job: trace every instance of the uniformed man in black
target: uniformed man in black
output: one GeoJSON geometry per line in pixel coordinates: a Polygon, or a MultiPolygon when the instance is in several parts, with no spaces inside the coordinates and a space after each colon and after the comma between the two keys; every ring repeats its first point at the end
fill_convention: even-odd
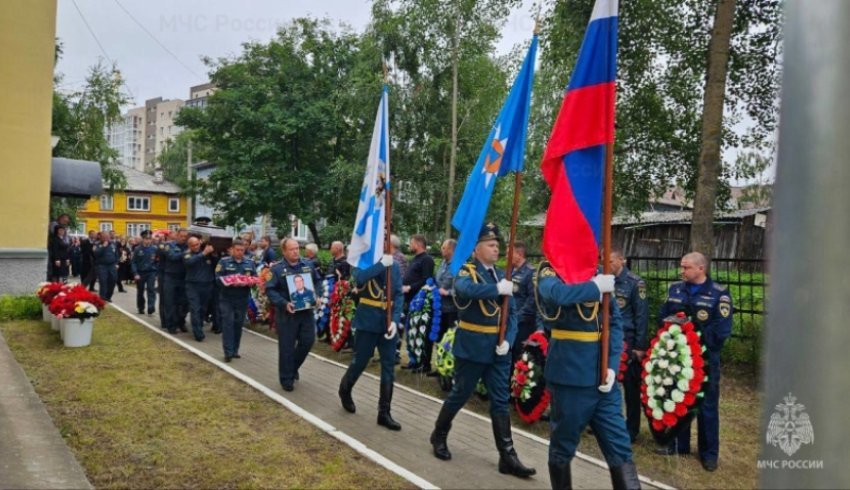
{"type": "Polygon", "coordinates": [[[93,246],[93,254],[99,285],[99,296],[110,303],[117,280],[117,269],[119,254],[118,249],[114,241],[110,241],[108,233],[102,232],[99,235],[99,242],[93,246]]]}
{"type": "Polygon", "coordinates": [[[533,332],[537,330],[538,325],[534,294],[534,288],[532,279],[535,269],[529,263],[526,257],[527,247],[524,242],[516,241],[514,245],[514,251],[512,259],[513,270],[511,279],[513,283],[513,295],[517,310],[518,332],[516,340],[512,346],[513,360],[515,363],[522,352],[523,344],[533,332]]]}
{"type": "Polygon", "coordinates": [[[265,284],[266,293],[271,303],[276,306],[275,317],[278,336],[279,362],[279,381],[284,391],[293,391],[294,381],[299,379],[298,371],[315,341],[315,320],[312,308],[296,311],[291,299],[290,292],[287,282],[287,276],[297,274],[312,275],[314,284],[319,284],[320,278],[312,265],[300,257],[300,245],[295,239],[287,238],[280,243],[284,258],[271,268],[271,277],[265,284]]]}
{"type": "Polygon", "coordinates": [[[137,309],[139,314],[144,314],[146,305],[145,298],[145,293],[147,293],[147,314],[152,315],[155,310],[156,298],[156,292],[155,285],[157,268],[156,263],[157,248],[152,243],[151,234],[151,230],[146,230],[141,233],[142,243],[133,250],[131,262],[131,268],[137,288],[137,309]]]}
{"type": "Polygon", "coordinates": [[[215,279],[213,259],[214,247],[208,244],[204,245],[198,237],[190,237],[188,241],[188,250],[183,257],[186,270],[186,294],[188,299],[192,329],[195,340],[201,342],[205,337],[203,327],[208,305],[215,279]]]}
{"type": "Polygon", "coordinates": [[[648,319],[648,306],[645,282],[638,276],[629,270],[625,263],[625,259],[621,250],[614,247],[611,254],[610,264],[612,273],[615,277],[615,297],[622,316],[624,340],[628,359],[628,367],[624,374],[623,386],[626,409],[626,423],[631,442],[635,441],[639,433],[641,413],[640,388],[642,367],[641,362],[645,355],[648,345],[647,331],[648,319]]]}
{"type": "Polygon", "coordinates": [[[184,258],[187,248],[188,230],[182,228],[177,231],[175,240],[168,243],[165,253],[165,271],[164,291],[166,327],[170,333],[176,333],[178,329],[184,332],[189,331],[186,327],[187,301],[185,286],[185,278],[186,270],[184,262],[184,258]]]}
{"type": "Polygon", "coordinates": [[[221,324],[223,348],[226,362],[230,362],[234,358],[241,358],[239,350],[243,325],[250,296],[250,286],[226,286],[221,283],[220,278],[234,274],[256,277],[256,272],[253,262],[245,258],[245,243],[241,240],[236,238],[231,245],[229,257],[223,257],[216,267],[216,278],[219,291],[219,320],[221,324]]]}
{"type": "Polygon", "coordinates": [[[170,236],[162,235],[156,235],[154,244],[156,247],[156,267],[157,281],[158,305],[160,324],[160,329],[167,329],[168,320],[166,313],[164,293],[165,289],[165,268],[167,259],[168,243],[170,240],[176,238],[176,234],[171,231],[170,236]]]}

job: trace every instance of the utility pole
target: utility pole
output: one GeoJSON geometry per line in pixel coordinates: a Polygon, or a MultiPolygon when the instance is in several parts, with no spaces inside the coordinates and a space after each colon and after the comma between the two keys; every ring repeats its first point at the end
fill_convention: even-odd
{"type": "Polygon", "coordinates": [[[460,15],[459,6],[455,15],[457,15],[453,38],[452,63],[452,90],[451,113],[451,142],[449,168],[449,175],[445,231],[444,239],[451,238],[453,202],[454,194],[453,196],[456,168],[457,132],[457,108],[458,86],[459,45],[460,15]]]}
{"type": "MultiPolygon", "coordinates": [[[[188,138],[187,153],[187,181],[190,187],[191,187],[193,179],[192,168],[192,140],[188,138]]],[[[187,195],[187,226],[192,224],[194,220],[193,213],[193,206],[192,189],[187,195]]]]}

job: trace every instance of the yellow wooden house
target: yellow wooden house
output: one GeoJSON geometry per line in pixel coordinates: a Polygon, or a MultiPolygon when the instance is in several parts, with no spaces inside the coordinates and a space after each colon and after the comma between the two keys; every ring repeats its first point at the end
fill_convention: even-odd
{"type": "Polygon", "coordinates": [[[187,205],[186,198],[180,195],[180,189],[176,184],[162,179],[160,175],[150,175],[128,167],[118,167],[126,177],[127,185],[123,191],[117,191],[112,194],[105,193],[87,201],[84,208],[77,213],[78,232],[97,231],[115,231],[116,235],[128,237],[138,236],[144,230],[176,229],[187,226],[187,205]]]}

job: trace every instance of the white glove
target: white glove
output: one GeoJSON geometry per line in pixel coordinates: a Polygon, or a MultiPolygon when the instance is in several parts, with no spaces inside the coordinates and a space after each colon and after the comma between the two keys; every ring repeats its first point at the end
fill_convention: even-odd
{"type": "Polygon", "coordinates": [[[388,254],[384,254],[381,259],[380,261],[384,266],[388,268],[392,266],[394,262],[393,256],[388,254]]]}
{"type": "Polygon", "coordinates": [[[396,322],[391,322],[390,327],[386,334],[383,336],[387,339],[391,339],[395,337],[397,333],[397,326],[396,322]]]}
{"type": "Polygon", "coordinates": [[[610,293],[614,292],[615,288],[615,276],[608,274],[600,274],[593,277],[590,281],[594,282],[600,291],[600,295],[606,293],[610,293]]]}
{"type": "Polygon", "coordinates": [[[497,345],[495,351],[497,355],[502,356],[508,354],[509,350],[509,344],[507,340],[503,340],[501,344],[497,345]]]}
{"type": "Polygon", "coordinates": [[[610,392],[614,384],[616,378],[614,370],[609,368],[607,371],[607,375],[606,377],[605,384],[598,386],[598,390],[603,393],[607,393],[610,392]]]}
{"type": "Polygon", "coordinates": [[[498,294],[504,296],[513,296],[513,282],[505,279],[501,279],[497,284],[498,294]]]}

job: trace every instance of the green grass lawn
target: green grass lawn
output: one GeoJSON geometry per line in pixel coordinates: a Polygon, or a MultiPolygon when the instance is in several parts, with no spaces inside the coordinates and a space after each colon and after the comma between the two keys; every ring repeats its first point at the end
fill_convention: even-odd
{"type": "Polygon", "coordinates": [[[357,454],[354,450],[304,421],[262,394],[112,309],[96,321],[92,345],[81,349],[64,349],[57,333],[51,331],[49,325],[35,320],[0,321],[0,330],[92,484],[98,488],[409,488],[413,485],[357,454]]]}
{"type": "MultiPolygon", "coordinates": [[[[655,445],[643,418],[640,438],[633,446],[635,462],[641,474],[678,488],[755,488],[757,484],[756,462],[759,448],[758,420],[760,407],[760,398],[750,370],[725,366],[721,386],[720,412],[721,418],[721,440],[719,468],[714,474],[704,471],[695,455],[679,457],[665,457],[654,454],[655,445]]],[[[439,398],[445,397],[435,378],[428,378],[420,374],[412,374],[406,370],[396,369],[396,382],[439,398]]],[[[317,354],[346,365],[351,362],[351,353],[335,353],[329,345],[318,340],[312,351],[317,354]]],[[[548,439],[550,426],[544,422],[527,425],[514,415],[513,426],[548,439]]],[[[584,434],[579,451],[603,459],[593,435],[584,434]]],[[[465,407],[486,416],[488,412],[488,403],[474,395],[465,407]]],[[[696,454],[697,435],[695,421],[692,425],[692,452],[696,454]]],[[[379,364],[374,362],[367,367],[368,372],[379,375],[380,371],[379,364]]],[[[269,334],[265,324],[252,327],[257,332],[269,334]]],[[[402,354],[402,365],[407,362],[406,353],[402,354]]],[[[539,467],[543,463],[524,461],[528,464],[535,464],[539,467]]]]}

